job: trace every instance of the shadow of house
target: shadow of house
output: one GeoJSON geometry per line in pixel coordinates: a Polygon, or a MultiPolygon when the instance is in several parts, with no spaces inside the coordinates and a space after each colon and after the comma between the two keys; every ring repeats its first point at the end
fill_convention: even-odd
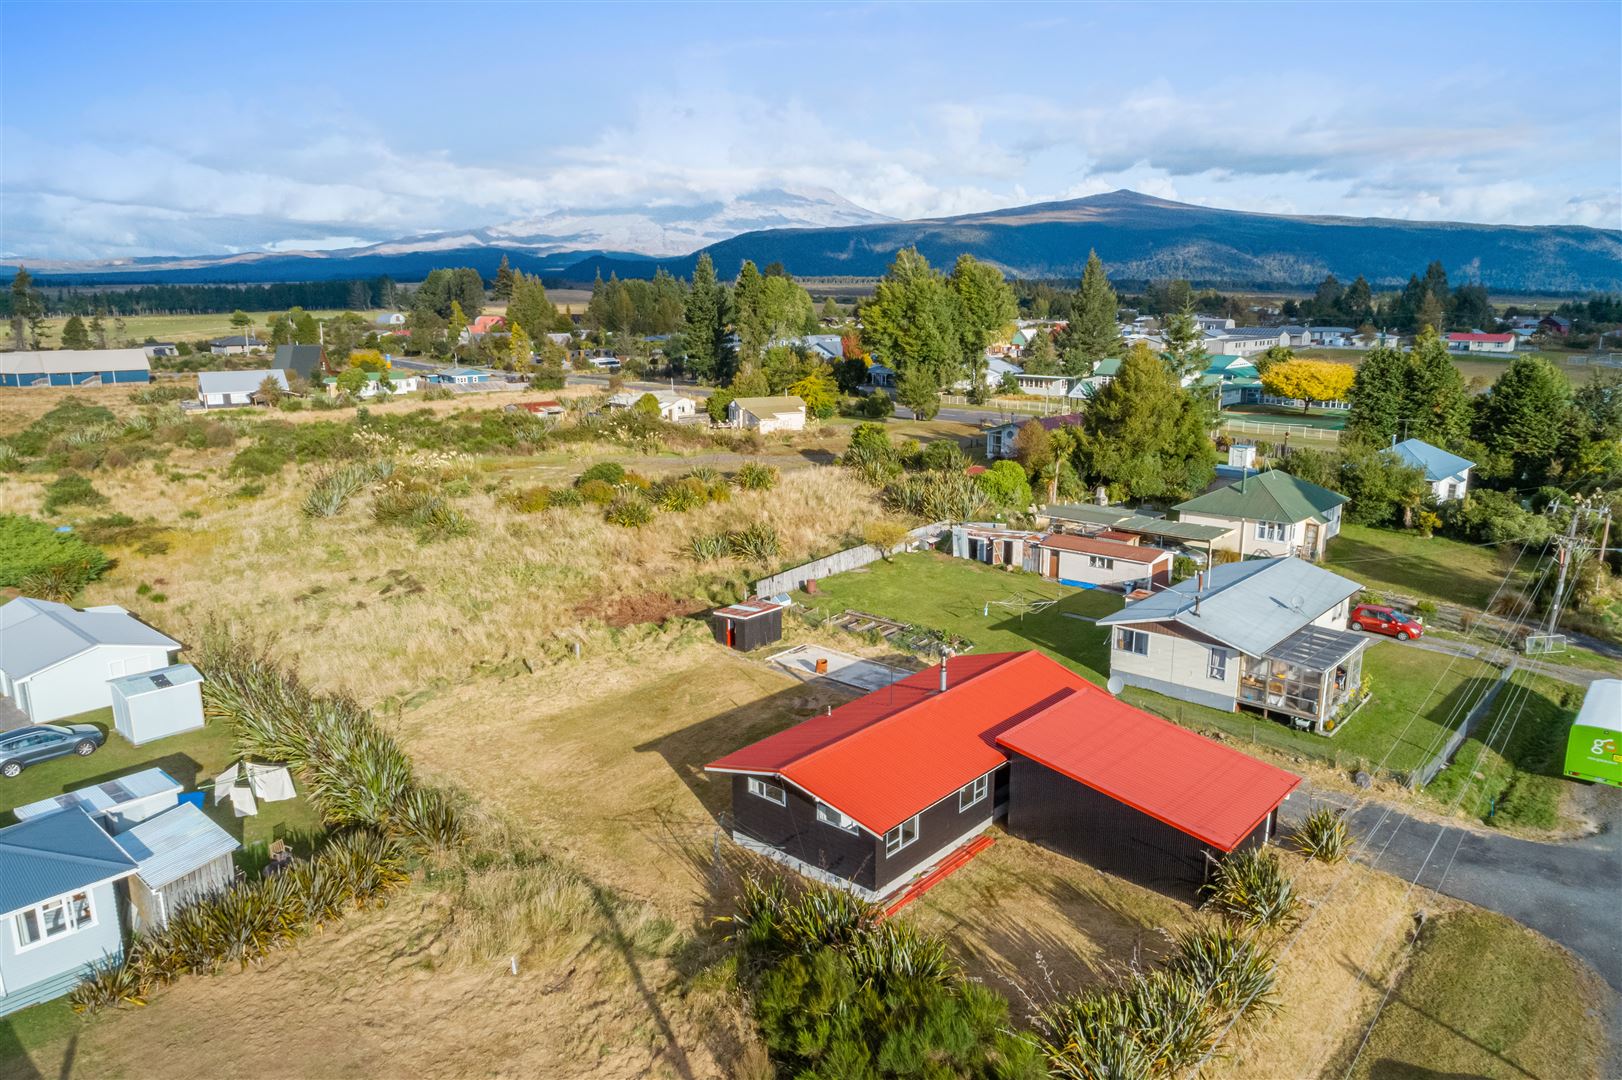
{"type": "MultiPolygon", "coordinates": [[[[1405,723],[1393,737],[1390,754],[1385,758],[1389,771],[1406,775],[1412,774],[1433,757],[1443,752],[1452,733],[1458,731],[1471,712],[1499,682],[1498,675],[1468,677],[1442,698],[1423,711],[1422,716],[1435,728],[1427,728],[1405,723]]],[[[1491,713],[1490,707],[1485,715],[1479,718],[1475,732],[1476,736],[1485,736],[1487,720],[1491,713]]],[[[1348,722],[1348,727],[1355,727],[1358,718],[1354,715],[1348,722]]],[[[1379,693],[1379,686],[1376,682],[1373,692],[1377,700],[1379,693]]]]}
{"type": "MultiPolygon", "coordinates": [[[[0,1017],[0,1077],[4,1080],[43,1080],[43,1074],[35,1067],[13,1025],[14,1017],[0,1017]]],[[[61,1075],[65,1077],[71,1074],[72,1051],[71,1044],[68,1054],[64,1059],[61,1075]]]]}
{"type": "Polygon", "coordinates": [[[1091,622],[1069,616],[1077,613],[1093,618],[1093,602],[1088,592],[1077,592],[1062,598],[1055,604],[1039,612],[1014,615],[992,625],[993,630],[1019,636],[1034,646],[1071,661],[1106,677],[1109,670],[1109,631],[1091,622]]]}

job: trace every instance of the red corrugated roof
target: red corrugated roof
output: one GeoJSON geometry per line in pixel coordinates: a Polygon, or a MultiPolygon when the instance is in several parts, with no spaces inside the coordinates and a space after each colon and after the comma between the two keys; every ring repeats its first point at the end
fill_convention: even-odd
{"type": "Polygon", "coordinates": [[[1513,340],[1515,335],[1511,333],[1498,334],[1494,333],[1448,333],[1447,340],[1467,342],[1473,341],[1482,342],[1496,342],[1501,343],[1513,340]]]}
{"type": "Polygon", "coordinates": [[[1042,547],[1099,556],[1144,564],[1151,564],[1170,555],[1165,550],[1149,547],[1069,534],[1049,534],[1041,542],[1042,547]]]}
{"type": "Polygon", "coordinates": [[[997,737],[997,743],[1223,851],[1229,851],[1254,830],[1300,781],[1298,777],[1126,704],[1085,681],[1080,689],[997,737]]]}
{"type": "Polygon", "coordinates": [[[777,610],[783,606],[773,602],[761,600],[747,600],[717,610],[714,614],[737,618],[750,618],[777,610]]]}
{"type": "Polygon", "coordinates": [[[930,668],[710,763],[706,769],[779,775],[876,833],[880,835],[1005,762],[1006,756],[995,744],[996,734],[1033,716],[1087,682],[1043,654],[1034,652],[958,656],[948,661],[948,690],[939,691],[940,667],[930,668]]]}

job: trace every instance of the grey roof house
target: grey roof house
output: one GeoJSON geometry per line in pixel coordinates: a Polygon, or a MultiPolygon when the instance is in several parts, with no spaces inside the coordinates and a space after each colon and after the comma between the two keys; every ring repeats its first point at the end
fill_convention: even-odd
{"type": "Polygon", "coordinates": [[[1416,438],[1411,438],[1387,448],[1384,452],[1415,468],[1421,469],[1434,497],[1438,502],[1462,499],[1467,493],[1470,473],[1475,463],[1416,438]]]}
{"type": "Polygon", "coordinates": [[[167,667],[180,643],[134,618],[125,609],[112,605],[79,610],[63,604],[20,596],[0,607],[0,693],[10,698],[36,724],[112,705],[112,691],[108,680],[167,667]]]}
{"type": "Polygon", "coordinates": [[[1097,621],[1111,632],[1110,674],[1124,683],[1223,711],[1251,708],[1320,734],[1333,734],[1360,696],[1362,654],[1370,639],[1346,629],[1351,599],[1362,587],[1357,583],[1297,558],[1283,557],[1224,564],[1144,598],[1097,621]]]}
{"type": "Polygon", "coordinates": [[[273,362],[274,368],[295,373],[306,380],[310,380],[318,376],[324,369],[324,348],[320,345],[285,344],[277,346],[273,362]]]}
{"type": "Polygon", "coordinates": [[[206,408],[246,406],[254,403],[254,399],[267,379],[273,382],[284,392],[290,390],[286,370],[278,368],[235,371],[205,371],[198,374],[198,400],[206,408]]]}

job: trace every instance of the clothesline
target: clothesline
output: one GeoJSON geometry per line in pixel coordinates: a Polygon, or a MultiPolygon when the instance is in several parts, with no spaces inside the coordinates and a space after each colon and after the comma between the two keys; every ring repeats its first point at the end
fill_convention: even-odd
{"type": "Polygon", "coordinates": [[[258,813],[255,796],[267,802],[275,802],[294,798],[296,794],[287,766],[239,761],[213,779],[215,805],[229,798],[236,817],[252,816],[258,813]],[[240,785],[245,773],[248,784],[240,785]]]}

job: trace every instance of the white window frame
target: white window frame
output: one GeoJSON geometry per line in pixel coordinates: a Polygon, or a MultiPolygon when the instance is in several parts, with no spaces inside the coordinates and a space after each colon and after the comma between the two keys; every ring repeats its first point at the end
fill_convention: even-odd
{"type": "Polygon", "coordinates": [[[959,811],[963,812],[983,801],[989,796],[989,774],[978,778],[959,790],[959,811]]]}
{"type": "Polygon", "coordinates": [[[99,924],[97,905],[93,899],[93,885],[62,894],[16,912],[10,917],[16,953],[20,954],[63,939],[83,930],[93,928],[99,924]],[[45,910],[59,905],[65,907],[63,928],[54,933],[46,933],[45,910]],[[35,941],[25,943],[22,931],[23,919],[30,915],[34,916],[40,935],[35,941]],[[81,895],[87,914],[82,917],[75,911],[74,900],[81,895]]]}
{"type": "Polygon", "coordinates": [[[1256,526],[1256,540],[1286,543],[1292,542],[1294,525],[1287,523],[1257,521],[1256,526]]]}
{"type": "Polygon", "coordinates": [[[857,833],[859,829],[858,823],[837,809],[825,803],[819,801],[816,806],[816,818],[820,822],[853,834],[857,833]]]}
{"type": "Polygon", "coordinates": [[[1208,677],[1213,680],[1226,682],[1227,654],[1225,650],[1218,648],[1210,648],[1208,662],[1208,677]]]}
{"type": "Polygon", "coordinates": [[[886,856],[893,856],[917,841],[919,834],[920,815],[915,815],[887,832],[884,837],[886,856]]]}
{"type": "Polygon", "coordinates": [[[1089,555],[1089,568],[1095,569],[1114,570],[1114,559],[1112,558],[1093,555],[1089,555]]]}
{"type": "Polygon", "coordinates": [[[1118,628],[1114,647],[1119,651],[1147,657],[1149,653],[1149,636],[1147,632],[1126,627],[1118,628]],[[1136,646],[1141,641],[1141,649],[1136,646]]]}
{"type": "Polygon", "coordinates": [[[782,787],[757,777],[749,777],[747,784],[749,793],[764,800],[780,806],[786,806],[786,790],[782,787]]]}

